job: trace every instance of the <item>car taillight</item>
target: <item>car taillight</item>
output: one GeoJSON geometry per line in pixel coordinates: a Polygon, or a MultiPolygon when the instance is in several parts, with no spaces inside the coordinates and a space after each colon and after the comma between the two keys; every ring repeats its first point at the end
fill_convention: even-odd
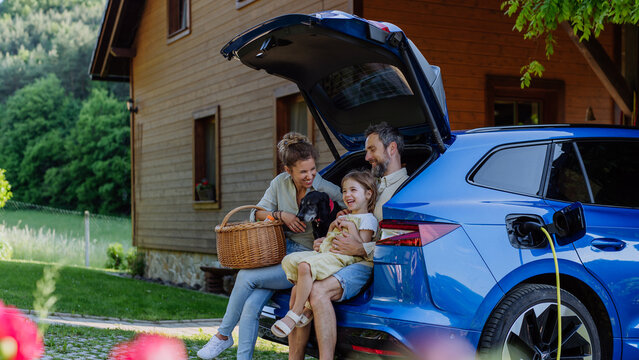
{"type": "Polygon", "coordinates": [[[388,33],[390,33],[388,26],[380,22],[371,20],[367,20],[370,24],[388,33]]]}
{"type": "Polygon", "coordinates": [[[423,246],[431,242],[440,238],[461,226],[457,224],[437,223],[424,223],[410,222],[395,220],[384,220],[380,222],[381,232],[381,238],[375,243],[379,245],[406,246],[423,246]]]}

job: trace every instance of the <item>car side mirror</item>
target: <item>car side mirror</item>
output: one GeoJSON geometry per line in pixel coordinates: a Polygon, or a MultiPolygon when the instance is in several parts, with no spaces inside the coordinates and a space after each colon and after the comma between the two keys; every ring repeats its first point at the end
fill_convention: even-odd
{"type": "Polygon", "coordinates": [[[556,235],[557,244],[562,246],[573,242],[584,236],[586,232],[586,227],[584,213],[582,204],[579,202],[575,202],[555,212],[553,216],[553,224],[548,226],[548,230],[556,235]]]}

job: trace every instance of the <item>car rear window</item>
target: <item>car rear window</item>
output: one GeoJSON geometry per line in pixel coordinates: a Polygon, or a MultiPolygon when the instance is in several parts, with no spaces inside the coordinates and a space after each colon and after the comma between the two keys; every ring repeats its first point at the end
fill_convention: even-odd
{"type": "Polygon", "coordinates": [[[539,195],[540,191],[547,149],[547,145],[537,145],[516,147],[500,150],[492,154],[480,167],[470,179],[476,184],[507,191],[532,195],[539,195]]]}
{"type": "Polygon", "coordinates": [[[388,64],[380,63],[365,63],[346,67],[331,74],[320,81],[320,85],[331,100],[335,107],[344,110],[356,107],[363,104],[384,99],[413,94],[407,81],[401,71],[396,67],[388,64]]]}
{"type": "Polygon", "coordinates": [[[567,142],[554,145],[553,158],[551,163],[549,183],[546,197],[550,199],[572,202],[578,201],[586,203],[591,202],[586,183],[577,153],[572,142],[567,142]]]}
{"type": "Polygon", "coordinates": [[[639,191],[637,187],[639,181],[639,142],[633,141],[615,141],[595,142],[586,141],[576,143],[583,160],[589,182],[593,195],[596,204],[639,208],[639,191]]]}

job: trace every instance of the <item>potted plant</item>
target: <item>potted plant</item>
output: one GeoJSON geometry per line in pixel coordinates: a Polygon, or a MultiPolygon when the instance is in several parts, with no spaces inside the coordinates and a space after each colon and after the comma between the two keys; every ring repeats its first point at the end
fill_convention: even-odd
{"type": "Polygon", "coordinates": [[[202,178],[201,182],[197,183],[195,188],[198,195],[198,199],[201,201],[215,201],[215,189],[213,184],[210,184],[206,178],[202,178]]]}

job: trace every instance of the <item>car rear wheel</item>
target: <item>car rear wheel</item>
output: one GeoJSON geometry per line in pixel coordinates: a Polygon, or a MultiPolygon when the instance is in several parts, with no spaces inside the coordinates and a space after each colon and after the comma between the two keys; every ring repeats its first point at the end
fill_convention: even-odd
{"type": "MultiPolygon", "coordinates": [[[[499,304],[488,319],[481,337],[478,350],[481,359],[500,359],[547,360],[557,358],[557,316],[556,287],[542,284],[527,284],[519,287],[509,293],[499,304]]],[[[586,307],[576,297],[562,289],[561,294],[562,339],[561,358],[592,360],[601,360],[601,348],[596,326],[586,307]]]]}

